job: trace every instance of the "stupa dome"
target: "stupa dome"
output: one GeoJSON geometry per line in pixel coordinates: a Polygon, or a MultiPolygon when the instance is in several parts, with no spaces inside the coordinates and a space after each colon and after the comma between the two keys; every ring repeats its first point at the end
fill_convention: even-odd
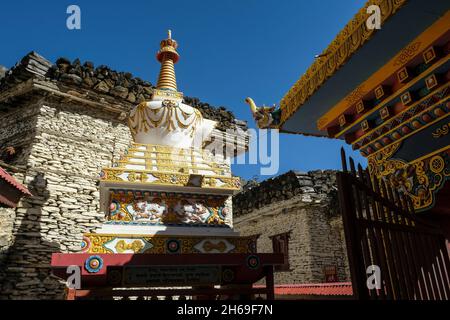
{"type": "Polygon", "coordinates": [[[202,147],[205,140],[208,140],[212,132],[216,125],[215,121],[204,119],[199,110],[183,103],[183,94],[177,91],[176,79],[174,65],[179,59],[179,55],[176,50],[178,46],[177,42],[171,38],[171,32],[169,30],[167,39],[161,41],[160,49],[157,54],[157,59],[161,64],[161,68],[156,89],[154,89],[151,101],[146,101],[138,105],[131,111],[129,121],[129,126],[135,142],[141,144],[149,144],[162,145],[180,148],[202,147]]]}
{"type": "Polygon", "coordinates": [[[150,144],[163,145],[181,148],[201,147],[204,141],[208,139],[216,125],[215,121],[204,119],[198,110],[180,101],[168,99],[164,100],[153,100],[144,102],[133,109],[130,115],[129,124],[135,142],[141,144],[150,144]]]}

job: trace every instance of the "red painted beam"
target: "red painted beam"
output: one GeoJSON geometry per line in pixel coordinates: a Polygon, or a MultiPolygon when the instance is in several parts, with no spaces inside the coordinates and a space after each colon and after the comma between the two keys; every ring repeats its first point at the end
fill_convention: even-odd
{"type": "Polygon", "coordinates": [[[254,255],[258,257],[261,265],[275,265],[284,263],[284,259],[283,254],[99,254],[77,253],[52,253],[51,266],[54,268],[66,267],[70,265],[83,265],[88,258],[92,256],[98,256],[102,258],[105,264],[109,266],[147,266],[170,265],[240,265],[245,264],[247,258],[254,255]]]}
{"type": "Polygon", "coordinates": [[[108,268],[113,267],[120,269],[124,267],[130,268],[134,267],[169,266],[213,266],[230,267],[234,269],[236,273],[234,281],[241,283],[257,281],[264,274],[264,270],[268,267],[273,268],[274,265],[279,265],[284,263],[284,256],[281,254],[98,254],[76,253],[68,254],[56,253],[52,255],[51,266],[55,275],[63,279],[68,279],[67,266],[79,266],[81,270],[82,282],[86,285],[104,286],[108,283],[107,274],[108,268]],[[95,272],[90,272],[86,267],[86,262],[90,258],[95,256],[100,257],[102,266],[95,272]],[[257,261],[254,267],[249,264],[249,257],[256,257],[253,261],[257,261]]]}

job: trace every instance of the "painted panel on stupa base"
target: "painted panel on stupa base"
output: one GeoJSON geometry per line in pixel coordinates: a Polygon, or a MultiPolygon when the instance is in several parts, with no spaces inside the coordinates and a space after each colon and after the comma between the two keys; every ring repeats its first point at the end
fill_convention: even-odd
{"type": "Polygon", "coordinates": [[[231,237],[197,236],[188,236],[144,235],[127,235],[105,234],[97,234],[93,233],[84,235],[82,243],[82,252],[89,253],[112,253],[110,254],[123,253],[167,254],[216,253],[256,253],[256,245],[257,237],[253,236],[249,237],[231,237]]]}
{"type": "Polygon", "coordinates": [[[131,224],[146,225],[185,226],[227,227],[228,217],[231,213],[231,209],[226,201],[228,197],[222,196],[160,192],[142,191],[112,191],[110,194],[110,209],[107,221],[111,224],[131,224]]]}

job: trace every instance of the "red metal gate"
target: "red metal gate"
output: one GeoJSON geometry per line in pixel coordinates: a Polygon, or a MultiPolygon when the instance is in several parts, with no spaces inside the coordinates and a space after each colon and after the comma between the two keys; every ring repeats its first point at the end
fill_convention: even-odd
{"type": "Polygon", "coordinates": [[[342,213],[354,295],[358,299],[402,300],[450,300],[450,264],[445,238],[439,228],[415,214],[410,198],[400,193],[385,181],[370,177],[369,173],[360,166],[356,170],[353,158],[349,159],[350,170],[347,169],[347,162],[345,153],[342,148],[343,172],[338,173],[337,178],[339,193],[339,200],[342,213]],[[367,280],[374,269],[366,270],[373,265],[379,267],[381,280],[377,289],[368,289],[367,280]]]}

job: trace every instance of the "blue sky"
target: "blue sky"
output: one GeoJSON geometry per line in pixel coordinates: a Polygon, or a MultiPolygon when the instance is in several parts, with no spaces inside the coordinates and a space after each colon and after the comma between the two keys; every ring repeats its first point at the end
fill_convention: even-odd
{"type": "MultiPolygon", "coordinates": [[[[35,50],[53,62],[62,55],[70,59],[90,60],[96,65],[105,64],[119,71],[128,71],[155,84],[159,69],[155,56],[160,40],[166,36],[166,30],[170,28],[179,44],[180,61],[176,66],[178,87],[185,95],[197,97],[215,106],[224,106],[233,111],[237,118],[249,121],[250,126],[255,127],[249,109],[244,102],[245,96],[251,96],[260,105],[278,103],[287,91],[314,60],[314,55],[322,52],[351,18],[364,4],[366,0],[292,0],[288,1],[248,0],[227,0],[155,1],[151,0],[103,1],[29,1],[17,0],[0,2],[0,64],[10,67],[29,51],[35,50]],[[71,3],[81,7],[81,30],[67,30],[66,25],[66,9],[71,3]]],[[[280,138],[280,173],[293,169],[305,171],[320,169],[340,169],[339,149],[345,143],[329,139],[282,134],[280,138]]],[[[259,165],[233,165],[234,174],[247,178],[260,175],[259,165]]],[[[346,151],[364,164],[363,158],[346,146],[346,151]]]]}

